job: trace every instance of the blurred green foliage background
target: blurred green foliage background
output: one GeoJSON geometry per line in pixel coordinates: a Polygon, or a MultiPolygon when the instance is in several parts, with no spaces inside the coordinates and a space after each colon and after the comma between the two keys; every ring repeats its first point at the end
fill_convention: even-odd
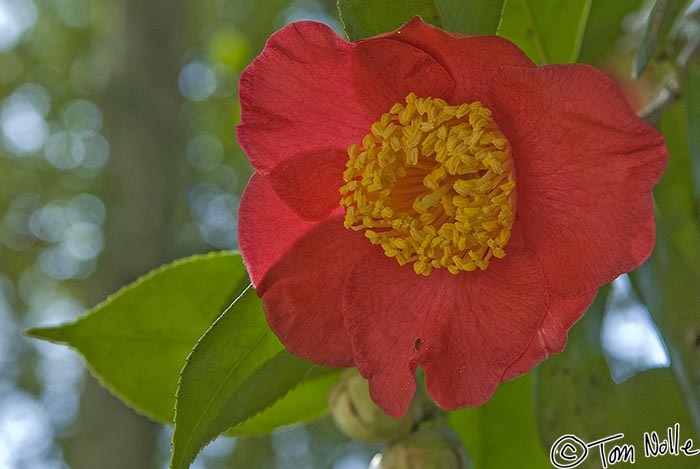
{"type": "MultiPolygon", "coordinates": [[[[235,248],[238,200],[252,169],[235,141],[234,128],[238,120],[237,83],[240,72],[262,48],[266,37],[287,23],[306,18],[325,22],[342,34],[334,0],[0,0],[0,469],[76,468],[167,468],[171,429],[154,423],[128,409],[87,374],[79,356],[69,349],[22,338],[21,329],[71,320],[121,286],[165,262],[194,253],[235,248]]],[[[579,60],[600,66],[626,86],[631,101],[651,122],[664,128],[674,162],[658,191],[663,230],[661,249],[641,271],[618,282],[596,316],[581,326],[572,347],[540,376],[538,392],[547,400],[557,389],[556,407],[539,407],[543,439],[565,432],[567,422],[586,417],[576,384],[558,374],[571,367],[588,378],[613,375],[620,383],[643,369],[679,363],[675,379],[686,373],[690,383],[672,402],[693,401],[700,388],[700,312],[696,289],[699,279],[700,121],[700,21],[697,2],[680,2],[670,47],[665,42],[639,82],[628,78],[643,39],[653,1],[592,1],[579,60]],[[668,333],[663,343],[642,300],[668,333]],[[667,317],[674,310],[682,311],[682,318],[667,317]]],[[[339,434],[328,418],[308,426],[283,430],[270,437],[216,440],[195,462],[196,468],[253,467],[358,469],[366,467],[376,448],[351,442],[339,434]]],[[[454,417],[457,424],[474,424],[474,414],[454,417]]],[[[475,438],[463,427],[465,441],[475,438]]]]}

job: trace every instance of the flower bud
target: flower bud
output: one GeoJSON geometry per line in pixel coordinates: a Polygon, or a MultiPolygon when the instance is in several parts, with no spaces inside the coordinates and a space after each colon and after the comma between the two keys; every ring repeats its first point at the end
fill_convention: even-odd
{"type": "Polygon", "coordinates": [[[369,469],[469,469],[473,467],[461,443],[453,431],[445,423],[435,423],[411,434],[389,446],[383,454],[375,456],[370,464],[369,469]]]}
{"type": "Polygon", "coordinates": [[[423,396],[417,391],[406,415],[397,419],[391,417],[384,413],[372,400],[369,393],[369,384],[354,367],[350,369],[345,370],[330,392],[329,403],[330,410],[339,429],[348,436],[354,439],[366,442],[387,442],[401,437],[409,433],[412,428],[421,418],[423,414],[423,396]]]}

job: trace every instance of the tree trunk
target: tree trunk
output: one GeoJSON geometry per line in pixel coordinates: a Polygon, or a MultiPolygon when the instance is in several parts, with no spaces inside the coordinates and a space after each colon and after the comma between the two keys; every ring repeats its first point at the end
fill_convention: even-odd
{"type": "MultiPolygon", "coordinates": [[[[110,85],[99,101],[105,115],[105,126],[111,149],[111,158],[106,170],[103,194],[107,209],[105,250],[90,293],[95,303],[155,267],[173,259],[170,217],[181,183],[183,133],[178,117],[182,100],[178,92],[177,81],[183,49],[181,45],[184,19],[182,0],[114,0],[106,9],[114,12],[118,17],[107,19],[118,26],[108,41],[108,52],[114,55],[114,68],[110,85]]],[[[158,425],[138,415],[99,386],[94,379],[88,378],[82,398],[76,433],[65,444],[66,460],[72,469],[151,469],[157,466],[154,458],[158,425]]]]}

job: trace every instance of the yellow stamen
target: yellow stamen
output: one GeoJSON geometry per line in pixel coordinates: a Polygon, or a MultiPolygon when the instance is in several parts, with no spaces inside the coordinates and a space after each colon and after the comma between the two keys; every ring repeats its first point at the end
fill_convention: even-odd
{"type": "Polygon", "coordinates": [[[479,102],[451,106],[439,98],[419,98],[411,92],[404,103],[397,103],[372,126],[360,145],[351,145],[348,150],[349,157],[343,177],[346,183],[340,188],[341,204],[346,207],[345,228],[364,231],[371,244],[380,245],[387,256],[395,258],[401,266],[411,262],[416,273],[429,276],[433,269],[447,268],[453,274],[487,268],[492,257],[503,258],[515,215],[516,195],[515,171],[509,143],[491,116],[491,111],[479,102]]]}

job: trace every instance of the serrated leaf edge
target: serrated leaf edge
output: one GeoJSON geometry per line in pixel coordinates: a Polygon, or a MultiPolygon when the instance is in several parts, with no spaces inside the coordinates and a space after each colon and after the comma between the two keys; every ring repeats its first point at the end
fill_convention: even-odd
{"type": "Polygon", "coordinates": [[[37,332],[60,329],[74,325],[111,303],[118,296],[167,269],[191,262],[216,257],[223,257],[227,255],[240,255],[239,251],[216,251],[204,254],[198,254],[179,259],[160,266],[139,277],[131,283],[122,287],[92,308],[88,310],[81,316],[75,320],[48,327],[29,328],[22,333],[28,337],[43,340],[56,344],[66,345],[75,351],[82,358],[87,370],[98,382],[104,388],[111,394],[120,400],[128,407],[138,414],[160,423],[171,424],[172,422],[140,407],[124,394],[117,390],[107,382],[103,375],[97,372],[85,355],[77,348],[71,345],[68,341],[40,336],[37,332]]]}
{"type": "MultiPolygon", "coordinates": [[[[183,366],[180,372],[175,397],[175,404],[173,416],[173,435],[171,442],[173,449],[169,466],[172,469],[174,468],[175,461],[174,456],[179,453],[175,453],[175,437],[177,430],[177,420],[179,396],[184,372],[193,355],[196,351],[200,344],[211,330],[217,325],[228,312],[243,296],[247,292],[253,287],[250,283],[231,303],[217,318],[212,324],[198,340],[186,358],[183,366]]],[[[184,465],[181,464],[177,467],[190,467],[199,452],[216,438],[216,436],[210,440],[197,451],[192,459],[184,465]]],[[[192,437],[192,432],[185,446],[184,452],[189,447],[192,437]]],[[[255,340],[256,345],[264,336],[267,331],[255,340]]],[[[183,463],[186,459],[182,459],[183,463]]],[[[196,426],[199,425],[199,420],[196,426]]]]}

